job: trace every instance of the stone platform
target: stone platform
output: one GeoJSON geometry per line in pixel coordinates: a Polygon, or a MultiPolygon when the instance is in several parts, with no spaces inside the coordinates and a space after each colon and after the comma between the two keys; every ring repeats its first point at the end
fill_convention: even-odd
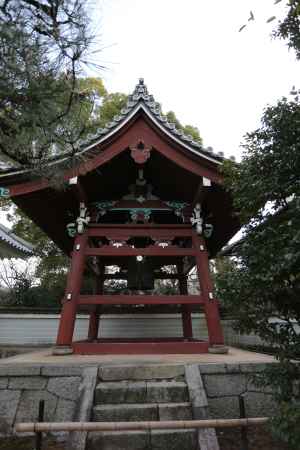
{"type": "MultiPolygon", "coordinates": [[[[266,391],[256,387],[252,382],[253,375],[263,370],[267,365],[275,362],[271,356],[230,348],[229,353],[222,355],[211,354],[189,355],[176,354],[168,355],[81,355],[53,356],[50,349],[20,355],[0,360],[0,434],[13,434],[13,427],[16,422],[36,421],[38,416],[38,406],[41,399],[45,400],[46,421],[88,420],[94,416],[97,421],[102,416],[108,419],[117,416],[135,415],[137,410],[142,410],[147,416],[177,413],[179,403],[183,413],[190,414],[192,390],[187,397],[182,383],[187,381],[184,376],[191,366],[200,374],[208,405],[208,414],[213,418],[239,418],[239,395],[244,395],[247,417],[269,416],[276,407],[273,402],[270,390],[266,391]],[[130,403],[128,397],[130,391],[135,397],[134,405],[116,406],[113,400],[115,395],[130,403]],[[108,404],[100,407],[92,403],[104,395],[108,404]],[[177,393],[170,397],[173,387],[177,393]],[[165,404],[160,404],[164,394],[165,404]],[[174,385],[168,384],[172,378],[174,385]],[[153,391],[151,398],[146,396],[153,391]]],[[[157,437],[159,442],[171,438],[168,434],[157,437]]],[[[191,437],[188,433],[184,441],[189,445],[191,437]]],[[[82,436],[77,436],[75,441],[79,442],[82,436]]],[[[95,438],[97,445],[101,442],[95,438]]]]}
{"type": "Polygon", "coordinates": [[[0,360],[0,371],[3,364],[38,364],[42,365],[55,364],[89,366],[107,364],[129,364],[150,363],[159,364],[163,363],[174,364],[228,364],[251,363],[271,363],[275,361],[273,357],[268,355],[239,349],[230,346],[228,354],[169,354],[159,355],[155,354],[139,355],[76,355],[54,356],[50,348],[19,355],[12,357],[0,360]]]}

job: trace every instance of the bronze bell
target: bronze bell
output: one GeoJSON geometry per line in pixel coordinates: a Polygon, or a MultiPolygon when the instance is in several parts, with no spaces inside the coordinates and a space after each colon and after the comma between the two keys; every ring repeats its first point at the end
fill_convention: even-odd
{"type": "Polygon", "coordinates": [[[129,259],[128,268],[128,289],[133,290],[150,290],[154,289],[154,272],[153,267],[148,257],[133,257],[129,259]]]}

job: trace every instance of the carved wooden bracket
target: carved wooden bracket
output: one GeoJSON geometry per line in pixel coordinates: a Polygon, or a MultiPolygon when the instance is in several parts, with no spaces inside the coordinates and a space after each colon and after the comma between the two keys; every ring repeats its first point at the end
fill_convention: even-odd
{"type": "Polygon", "coordinates": [[[130,146],[131,154],[131,156],[137,164],[144,164],[150,157],[151,148],[145,146],[144,141],[140,139],[136,145],[134,146],[130,146]]]}

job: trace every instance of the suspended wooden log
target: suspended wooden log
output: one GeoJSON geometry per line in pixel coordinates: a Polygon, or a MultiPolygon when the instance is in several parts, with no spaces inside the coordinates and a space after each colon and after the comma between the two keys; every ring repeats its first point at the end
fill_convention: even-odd
{"type": "Polygon", "coordinates": [[[74,431],[135,431],[142,430],[165,429],[189,429],[194,428],[198,429],[209,428],[225,428],[246,427],[266,424],[270,419],[266,417],[262,417],[258,418],[232,419],[218,419],[196,420],[161,421],[122,422],[39,422],[19,423],[15,425],[15,432],[39,432],[74,431]]]}

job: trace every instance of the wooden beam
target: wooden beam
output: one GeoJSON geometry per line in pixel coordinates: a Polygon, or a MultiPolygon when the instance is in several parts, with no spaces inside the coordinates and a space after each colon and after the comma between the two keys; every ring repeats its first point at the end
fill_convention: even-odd
{"type": "Polygon", "coordinates": [[[214,419],[188,420],[156,421],[106,422],[39,422],[17,423],[15,426],[15,431],[20,433],[29,432],[42,432],[65,431],[119,431],[129,431],[170,429],[186,429],[229,428],[235,428],[257,426],[266,424],[271,420],[267,417],[260,417],[256,418],[234,419],[214,419]]]}
{"type": "Polygon", "coordinates": [[[98,248],[87,247],[84,254],[91,256],[142,256],[195,256],[197,252],[195,249],[187,248],[180,248],[175,246],[163,247],[153,245],[145,248],[135,248],[128,246],[119,247],[113,246],[105,246],[98,248]]]}
{"type": "Polygon", "coordinates": [[[201,181],[200,181],[197,189],[192,202],[192,207],[193,207],[198,203],[202,204],[206,196],[209,191],[209,186],[204,186],[203,181],[203,177],[201,177],[201,181]]]}
{"type": "Polygon", "coordinates": [[[74,177],[69,179],[69,184],[71,187],[71,189],[75,196],[78,200],[79,203],[85,203],[86,206],[88,202],[88,197],[82,184],[78,176],[74,177]]]}
{"type": "Polygon", "coordinates": [[[80,295],[77,304],[82,305],[120,305],[141,304],[145,305],[172,304],[196,304],[200,305],[205,303],[203,299],[200,295],[162,295],[158,296],[150,295],[80,295]]]}
{"type": "Polygon", "coordinates": [[[93,224],[89,224],[88,231],[88,237],[100,237],[104,236],[109,238],[113,238],[124,237],[128,233],[132,237],[142,237],[147,236],[161,238],[166,238],[173,239],[176,237],[192,237],[192,225],[171,225],[167,226],[163,225],[137,225],[127,224],[121,225],[105,224],[101,225],[92,223],[93,224]]]}
{"type": "Polygon", "coordinates": [[[72,346],[75,354],[106,354],[110,355],[115,354],[161,354],[193,354],[208,353],[208,342],[200,341],[191,341],[187,342],[179,341],[166,341],[150,341],[146,342],[142,341],[130,342],[126,341],[120,342],[75,342],[72,346]]]}
{"type": "MultiPolygon", "coordinates": [[[[116,280],[127,280],[128,276],[127,273],[126,273],[116,272],[118,273],[110,274],[104,274],[103,277],[104,279],[111,280],[109,279],[116,280]]],[[[164,272],[155,273],[154,271],[154,278],[157,279],[178,279],[179,275],[177,274],[168,274],[164,272]]]]}

